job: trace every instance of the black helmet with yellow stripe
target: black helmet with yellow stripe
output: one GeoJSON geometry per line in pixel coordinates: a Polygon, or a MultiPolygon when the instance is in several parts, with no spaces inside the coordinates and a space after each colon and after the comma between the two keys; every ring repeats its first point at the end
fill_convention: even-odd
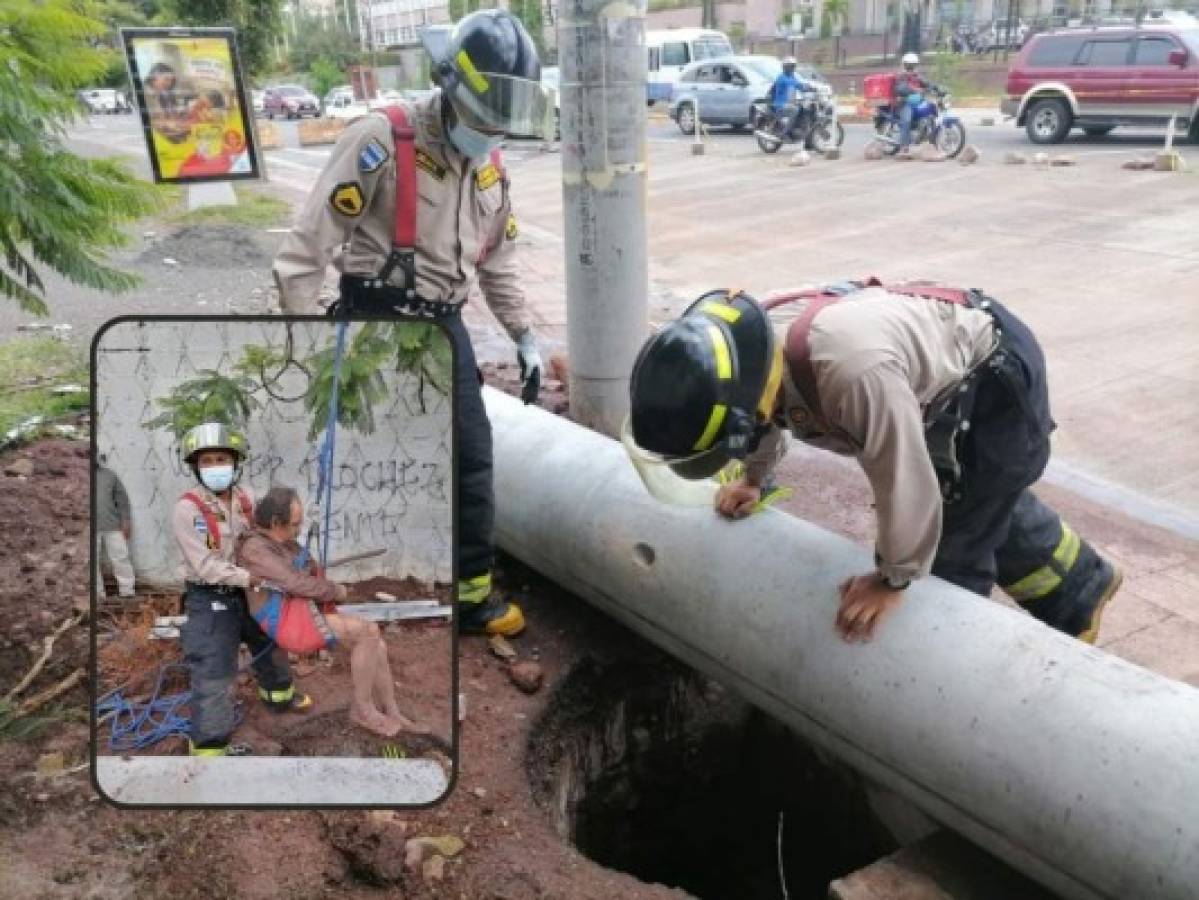
{"type": "Polygon", "coordinates": [[[714,291],[700,297],[676,320],[666,325],[646,342],[635,363],[631,379],[631,437],[637,448],[656,454],[679,476],[692,480],[711,477],[732,459],[742,458],[754,448],[761,423],[769,418],[782,375],[782,360],[766,313],[750,296],[740,292],[714,291]]]}
{"type": "Polygon", "coordinates": [[[463,124],[479,131],[490,133],[542,136],[552,113],[540,77],[540,62],[534,41],[518,18],[504,9],[483,9],[467,15],[457,22],[447,35],[438,26],[427,30],[421,39],[433,60],[432,78],[441,88],[463,124]]]}

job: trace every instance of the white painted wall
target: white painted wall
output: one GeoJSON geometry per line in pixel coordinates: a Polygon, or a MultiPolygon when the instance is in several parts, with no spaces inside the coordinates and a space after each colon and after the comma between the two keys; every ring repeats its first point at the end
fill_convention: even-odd
{"type": "MultiPolygon", "coordinates": [[[[180,583],[179,554],[169,528],[171,512],[179,496],[195,484],[190,472],[179,460],[171,433],[142,427],[162,410],[155,401],[206,367],[227,373],[248,344],[284,345],[287,329],[283,322],[192,322],[123,322],[103,332],[97,350],[97,447],[126,486],[133,509],[132,553],[139,582],[169,586],[180,583]]],[[[426,385],[422,412],[416,378],[388,373],[389,397],[375,406],[376,431],[367,437],[339,427],[337,433],[330,557],[385,547],[386,555],[335,570],[337,580],[357,580],[379,575],[449,582],[452,577],[452,499],[451,402],[426,385]]],[[[308,441],[310,417],[300,401],[266,400],[247,430],[251,453],[241,481],[260,496],[274,483],[296,487],[308,508],[317,488],[316,458],[320,440],[308,441]]],[[[334,340],[334,325],[318,322],[293,324],[295,355],[302,359],[334,340]]],[[[307,378],[294,367],[280,376],[274,392],[282,398],[299,397],[306,388],[307,378]]]]}

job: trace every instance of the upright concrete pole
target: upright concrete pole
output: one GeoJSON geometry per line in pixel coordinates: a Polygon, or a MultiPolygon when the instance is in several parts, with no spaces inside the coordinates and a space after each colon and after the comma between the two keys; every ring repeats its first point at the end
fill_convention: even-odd
{"type": "Polygon", "coordinates": [[[558,24],[561,89],[561,135],[564,203],[568,337],[571,412],[575,420],[608,434],[617,434],[628,407],[628,380],[634,358],[647,333],[648,280],[646,210],[646,51],[644,41],[646,0],[563,0],[558,24]]]}

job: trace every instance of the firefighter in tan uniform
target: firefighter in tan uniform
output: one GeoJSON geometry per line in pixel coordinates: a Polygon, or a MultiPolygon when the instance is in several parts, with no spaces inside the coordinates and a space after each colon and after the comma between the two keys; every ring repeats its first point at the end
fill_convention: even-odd
{"type": "Polygon", "coordinates": [[[334,311],[384,315],[400,313],[436,319],[447,328],[457,348],[456,390],[459,510],[459,628],[466,633],[516,634],[525,627],[521,608],[491,592],[494,511],[491,432],[483,402],[477,364],[460,309],[477,283],[488,305],[517,346],[525,403],[534,401],[539,390],[542,364],[515,266],[517,226],[498,149],[506,133],[543,134],[548,110],[540,80],[540,66],[534,45],[519,21],[503,10],[485,10],[468,15],[455,26],[444,49],[429,48],[439,89],[428,99],[403,106],[404,118],[413,131],[410,148],[385,114],[369,115],[350,126],[341,136],[295,227],[284,241],[273,267],[285,313],[319,313],[318,297],[327,265],[339,250],[340,296],[334,311]],[[405,189],[415,177],[415,225],[410,247],[404,247],[405,189]],[[405,171],[404,151],[412,152],[412,171],[405,171]]]}
{"type": "Polygon", "coordinates": [[[191,468],[198,484],[177,500],[172,517],[172,532],[183,558],[185,622],[180,637],[191,680],[189,747],[192,755],[245,755],[251,751],[247,746],[229,744],[236,722],[233,695],[240,644],[244,642],[251,653],[260,699],[274,712],[308,710],[312,700],[294,689],[286,655],[273,644],[247,612],[246,589],[258,586],[247,571],[234,564],[236,538],[253,528],[253,497],[235,484],[248,448],[243,437],[218,423],[204,423],[186,432],[182,442],[182,458],[191,468]]]}
{"type": "Polygon", "coordinates": [[[805,442],[857,459],[873,488],[877,519],[876,572],[851,578],[842,587],[837,629],[846,640],[867,640],[883,614],[898,604],[909,582],[931,573],[987,597],[996,583],[1033,616],[1065,633],[1093,643],[1103,607],[1120,585],[1120,573],[1029,490],[1047,465],[1051,429],[1044,357],[1032,333],[1002,305],[976,291],[956,291],[926,284],[893,286],[846,283],[788,298],[768,311],[745,294],[709,293],[646,342],[632,374],[631,448],[640,471],[658,465],[690,480],[711,477],[736,457],[744,460],[744,472],[721,486],[716,497],[717,510],[731,519],[748,515],[773,486],[771,473],[785,451],[784,430],[805,442]]]}

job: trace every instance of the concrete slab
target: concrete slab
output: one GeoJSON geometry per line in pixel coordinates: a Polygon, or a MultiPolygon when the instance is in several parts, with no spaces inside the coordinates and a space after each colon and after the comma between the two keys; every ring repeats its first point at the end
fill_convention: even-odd
{"type": "Polygon", "coordinates": [[[1158,623],[1114,642],[1105,648],[1125,659],[1152,669],[1159,673],[1195,686],[1199,687],[1199,624],[1183,617],[1173,615],[1158,623]]]}
{"type": "Polygon", "coordinates": [[[133,757],[97,756],[95,768],[96,784],[107,798],[121,804],[175,806],[188,805],[232,806],[237,805],[372,806],[423,805],[440,799],[448,788],[448,778],[436,761],[420,759],[406,760],[323,757],[225,757],[203,758],[181,757],[133,757]]]}
{"type": "Polygon", "coordinates": [[[1054,900],[1054,896],[1039,885],[953,833],[940,831],[829,885],[829,900],[1013,900],[1054,900]]]}

